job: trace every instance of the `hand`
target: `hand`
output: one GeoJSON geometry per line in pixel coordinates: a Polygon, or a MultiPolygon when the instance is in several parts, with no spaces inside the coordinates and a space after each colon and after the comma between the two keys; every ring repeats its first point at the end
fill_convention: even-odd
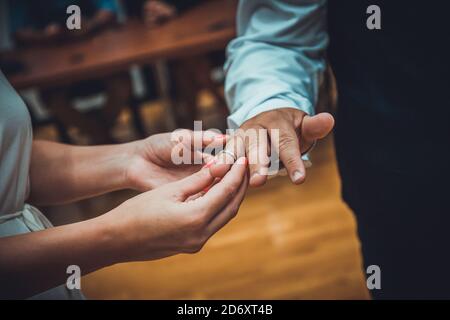
{"type": "Polygon", "coordinates": [[[144,19],[147,24],[152,25],[160,24],[176,16],[176,8],[173,6],[162,1],[154,0],[148,0],[144,5],[144,19]]]}
{"type": "MultiPolygon", "coordinates": [[[[226,149],[231,150],[236,155],[240,155],[245,154],[249,160],[250,180],[250,186],[260,186],[266,183],[269,164],[269,155],[270,141],[279,151],[279,155],[280,159],[286,168],[292,182],[296,184],[302,183],[305,178],[305,168],[301,156],[301,152],[307,151],[317,139],[323,138],[330,132],[334,125],[334,119],[329,113],[321,113],[311,117],[307,115],[303,112],[292,108],[283,108],[262,113],[246,121],[241,127],[244,133],[249,129],[266,129],[268,134],[263,136],[261,140],[253,141],[244,137],[241,132],[236,135],[228,141],[226,149]],[[275,139],[271,139],[271,129],[279,129],[279,142],[275,139]]],[[[220,176],[229,169],[229,163],[233,162],[229,155],[224,154],[224,158],[211,166],[211,174],[215,176],[220,176]]]]}
{"type": "MultiPolygon", "coordinates": [[[[179,142],[172,139],[171,133],[152,135],[146,139],[134,142],[128,145],[130,149],[131,157],[127,162],[126,167],[126,176],[129,182],[131,188],[141,191],[146,191],[168,183],[176,181],[186,177],[196,172],[201,168],[202,164],[187,164],[175,165],[172,160],[171,156],[174,148],[179,142]]],[[[187,150],[191,150],[190,158],[194,160],[194,156],[198,156],[205,163],[209,161],[212,157],[198,150],[194,150],[194,146],[222,146],[226,141],[226,136],[209,131],[203,132],[195,132],[188,130],[179,130],[176,135],[182,138],[182,142],[187,150]]],[[[223,170],[222,176],[226,173],[223,170]]]]}
{"type": "Polygon", "coordinates": [[[236,214],[246,192],[248,181],[246,174],[246,158],[240,158],[220,181],[211,187],[215,179],[210,173],[208,168],[204,168],[198,172],[179,181],[167,184],[162,187],[139,195],[129,200],[101,217],[101,224],[113,231],[110,237],[114,243],[113,247],[118,256],[113,260],[117,262],[158,259],[180,253],[194,253],[199,251],[210,237],[230,221],[236,214]],[[209,191],[203,191],[209,187],[209,191]]]}

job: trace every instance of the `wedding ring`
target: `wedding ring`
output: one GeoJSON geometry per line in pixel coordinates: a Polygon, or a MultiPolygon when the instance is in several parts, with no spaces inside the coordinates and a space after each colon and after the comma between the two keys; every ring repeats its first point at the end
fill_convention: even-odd
{"type": "Polygon", "coordinates": [[[316,146],[317,142],[317,140],[314,140],[314,141],[308,149],[301,153],[302,157],[303,156],[307,154],[316,146]]]}

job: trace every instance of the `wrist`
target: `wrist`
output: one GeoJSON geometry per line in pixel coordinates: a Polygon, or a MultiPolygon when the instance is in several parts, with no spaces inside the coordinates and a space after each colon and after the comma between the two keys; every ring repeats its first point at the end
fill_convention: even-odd
{"type": "Polygon", "coordinates": [[[123,189],[131,189],[135,190],[142,191],[141,180],[146,161],[142,158],[142,140],[132,142],[121,145],[123,156],[124,161],[122,161],[121,173],[122,179],[123,189]]]}
{"type": "Polygon", "coordinates": [[[130,260],[128,256],[129,248],[128,242],[130,242],[127,238],[125,228],[121,227],[120,220],[124,217],[119,217],[119,219],[113,215],[111,215],[112,211],[93,219],[89,220],[96,232],[96,243],[101,252],[100,254],[102,258],[102,267],[113,265],[118,263],[125,262],[130,260]]]}
{"type": "Polygon", "coordinates": [[[116,172],[117,182],[116,180],[117,189],[135,189],[135,182],[132,175],[129,174],[131,170],[139,158],[137,150],[138,146],[135,142],[115,145],[111,155],[111,157],[116,160],[112,162],[115,168],[114,171],[116,172]]]}

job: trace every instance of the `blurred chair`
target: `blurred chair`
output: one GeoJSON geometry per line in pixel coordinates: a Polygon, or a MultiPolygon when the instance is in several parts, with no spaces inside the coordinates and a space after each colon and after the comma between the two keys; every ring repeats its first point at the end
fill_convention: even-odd
{"type": "Polygon", "coordinates": [[[218,68],[221,72],[224,58],[224,51],[217,52],[173,61],[171,65],[173,69],[173,80],[175,87],[175,96],[178,104],[186,108],[186,114],[184,119],[178,119],[179,126],[184,126],[189,128],[193,125],[193,121],[198,119],[198,108],[197,103],[199,94],[202,90],[206,90],[211,93],[215,100],[216,105],[225,120],[228,115],[228,111],[225,99],[223,93],[223,77],[214,77],[215,72],[218,68]]]}
{"type": "MultiPolygon", "coordinates": [[[[55,120],[61,139],[66,142],[73,142],[68,133],[69,127],[76,127],[84,134],[88,135],[90,143],[97,144],[115,142],[110,132],[120,112],[126,105],[131,107],[136,131],[139,136],[145,136],[145,129],[140,118],[140,115],[132,98],[131,80],[129,74],[119,73],[105,78],[83,81],[67,87],[56,86],[41,91],[42,100],[49,113],[55,120]]],[[[31,49],[36,46],[44,46],[63,45],[68,41],[82,41],[105,29],[113,27],[117,24],[118,4],[116,0],[80,0],[76,1],[62,0],[46,1],[46,10],[40,10],[38,7],[43,5],[31,0],[16,0],[9,2],[11,32],[18,46],[31,49]],[[66,15],[65,8],[71,4],[76,4],[83,8],[82,13],[87,16],[83,19],[83,29],[67,31],[64,26],[66,15]]]]}
{"type": "MultiPolygon", "coordinates": [[[[168,79],[163,79],[157,73],[155,78],[148,82],[151,85],[156,85],[156,88],[165,86],[160,83],[168,80],[169,90],[169,94],[175,104],[175,121],[177,127],[193,128],[193,121],[198,119],[198,110],[197,106],[198,96],[202,90],[206,90],[214,96],[217,105],[225,121],[228,111],[223,94],[223,77],[214,77],[214,74],[221,73],[225,57],[224,49],[221,51],[168,61],[165,66],[168,70],[168,79]]],[[[158,26],[178,17],[177,16],[195,6],[201,5],[205,0],[121,0],[121,5],[124,9],[128,18],[138,18],[142,20],[151,28],[158,28],[158,26]]],[[[146,75],[150,74],[154,75],[150,68],[140,68],[146,75]]]]}
{"type": "Polygon", "coordinates": [[[113,143],[115,141],[111,134],[111,131],[121,110],[128,105],[131,97],[131,88],[129,75],[125,73],[111,75],[107,80],[103,79],[95,80],[83,81],[75,85],[67,87],[53,87],[49,89],[42,90],[41,94],[44,101],[52,114],[66,129],[73,126],[78,128],[81,132],[88,135],[91,144],[96,144],[113,143]]]}

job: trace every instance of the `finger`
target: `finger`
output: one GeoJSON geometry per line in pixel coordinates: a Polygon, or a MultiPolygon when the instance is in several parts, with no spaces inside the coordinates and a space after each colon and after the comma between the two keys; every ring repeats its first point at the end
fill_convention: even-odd
{"type": "MultiPolygon", "coordinates": [[[[232,165],[233,164],[229,164],[231,160],[227,160],[227,162],[220,161],[220,162],[216,160],[216,161],[211,164],[210,163],[206,164],[209,165],[211,175],[215,177],[223,177],[230,169],[232,165]]],[[[221,157],[223,156],[221,154],[220,158],[221,157]]],[[[227,157],[229,156],[224,156],[223,157],[227,157]]]]}
{"type": "Polygon", "coordinates": [[[302,183],[305,178],[305,170],[303,162],[301,158],[300,146],[299,141],[297,134],[293,125],[287,125],[284,123],[280,123],[279,128],[279,137],[274,137],[271,129],[269,132],[271,136],[271,142],[278,152],[280,159],[287,171],[290,178],[293,183],[298,184],[302,183]]]}
{"type": "Polygon", "coordinates": [[[248,159],[249,163],[250,179],[250,185],[253,187],[261,186],[266,182],[268,173],[269,158],[268,155],[268,136],[267,129],[262,128],[257,128],[253,131],[249,132],[249,131],[246,132],[245,139],[246,152],[248,159]]]}
{"type": "Polygon", "coordinates": [[[201,152],[198,153],[201,155],[199,155],[203,160],[204,165],[205,163],[205,167],[207,167],[209,168],[216,160],[215,156],[212,155],[207,153],[201,152]]]}
{"type": "Polygon", "coordinates": [[[212,149],[219,147],[223,147],[227,140],[227,135],[224,135],[219,132],[211,131],[213,130],[205,131],[194,131],[186,129],[180,129],[182,130],[177,130],[171,134],[171,140],[175,146],[180,143],[183,145],[183,148],[191,151],[191,160],[193,160],[194,164],[206,163],[201,161],[205,159],[203,151],[205,147],[212,149]]]}
{"type": "MultiPolygon", "coordinates": [[[[209,168],[210,167],[215,163],[217,162],[217,158],[211,154],[200,151],[193,151],[193,155],[194,159],[201,159],[201,163],[205,165],[203,167],[209,168]]],[[[193,165],[194,167],[198,167],[198,165],[193,165]]]]}
{"type": "Polygon", "coordinates": [[[184,201],[191,196],[196,194],[202,191],[214,182],[214,177],[210,173],[209,168],[203,168],[203,169],[183,179],[173,183],[172,184],[173,187],[176,188],[176,193],[177,197],[180,201],[184,201]]]}
{"type": "Polygon", "coordinates": [[[224,150],[227,150],[227,152],[221,152],[216,156],[217,160],[215,163],[211,164],[210,170],[212,176],[222,178],[230,169],[235,160],[240,157],[245,155],[245,151],[244,142],[240,134],[238,133],[233,135],[233,136],[229,138],[224,150]],[[231,154],[236,155],[235,159],[231,154]]]}
{"type": "Polygon", "coordinates": [[[229,136],[225,134],[221,134],[220,132],[210,131],[205,131],[203,137],[203,146],[204,146],[202,154],[203,154],[203,161],[208,167],[212,165],[215,161],[215,156],[211,155],[218,150],[223,150],[224,146],[227,143],[229,136]]]}
{"type": "Polygon", "coordinates": [[[194,201],[195,209],[206,210],[206,219],[209,221],[214,216],[233,198],[243,181],[246,173],[247,161],[245,157],[240,157],[231,168],[229,172],[225,175],[223,179],[212,187],[210,189],[204,196],[194,201]]]}
{"type": "Polygon", "coordinates": [[[203,132],[202,138],[202,142],[201,142],[204,147],[210,146],[212,147],[221,145],[223,146],[226,142],[229,137],[225,134],[211,130],[208,130],[203,132]]]}
{"type": "Polygon", "coordinates": [[[210,188],[219,182],[220,182],[221,179],[219,178],[215,178],[213,182],[208,186],[200,192],[185,199],[185,203],[186,202],[192,201],[203,196],[208,192],[210,188]]]}
{"type": "Polygon", "coordinates": [[[209,145],[216,146],[223,145],[226,141],[228,136],[215,131],[210,130],[206,131],[194,131],[186,129],[181,129],[173,132],[171,139],[175,142],[179,143],[180,142],[192,150],[197,150],[204,147],[209,145]]]}
{"type": "Polygon", "coordinates": [[[305,115],[302,122],[301,129],[301,142],[302,150],[308,149],[316,140],[324,138],[332,129],[334,125],[334,119],[332,115],[328,113],[321,113],[314,116],[305,115]]]}
{"type": "Polygon", "coordinates": [[[234,197],[229,204],[227,204],[219,214],[213,218],[206,228],[206,232],[208,236],[208,238],[224,227],[227,223],[235,217],[241,204],[244,199],[247,190],[248,184],[248,178],[245,174],[244,180],[241,184],[238,191],[234,197]]]}

